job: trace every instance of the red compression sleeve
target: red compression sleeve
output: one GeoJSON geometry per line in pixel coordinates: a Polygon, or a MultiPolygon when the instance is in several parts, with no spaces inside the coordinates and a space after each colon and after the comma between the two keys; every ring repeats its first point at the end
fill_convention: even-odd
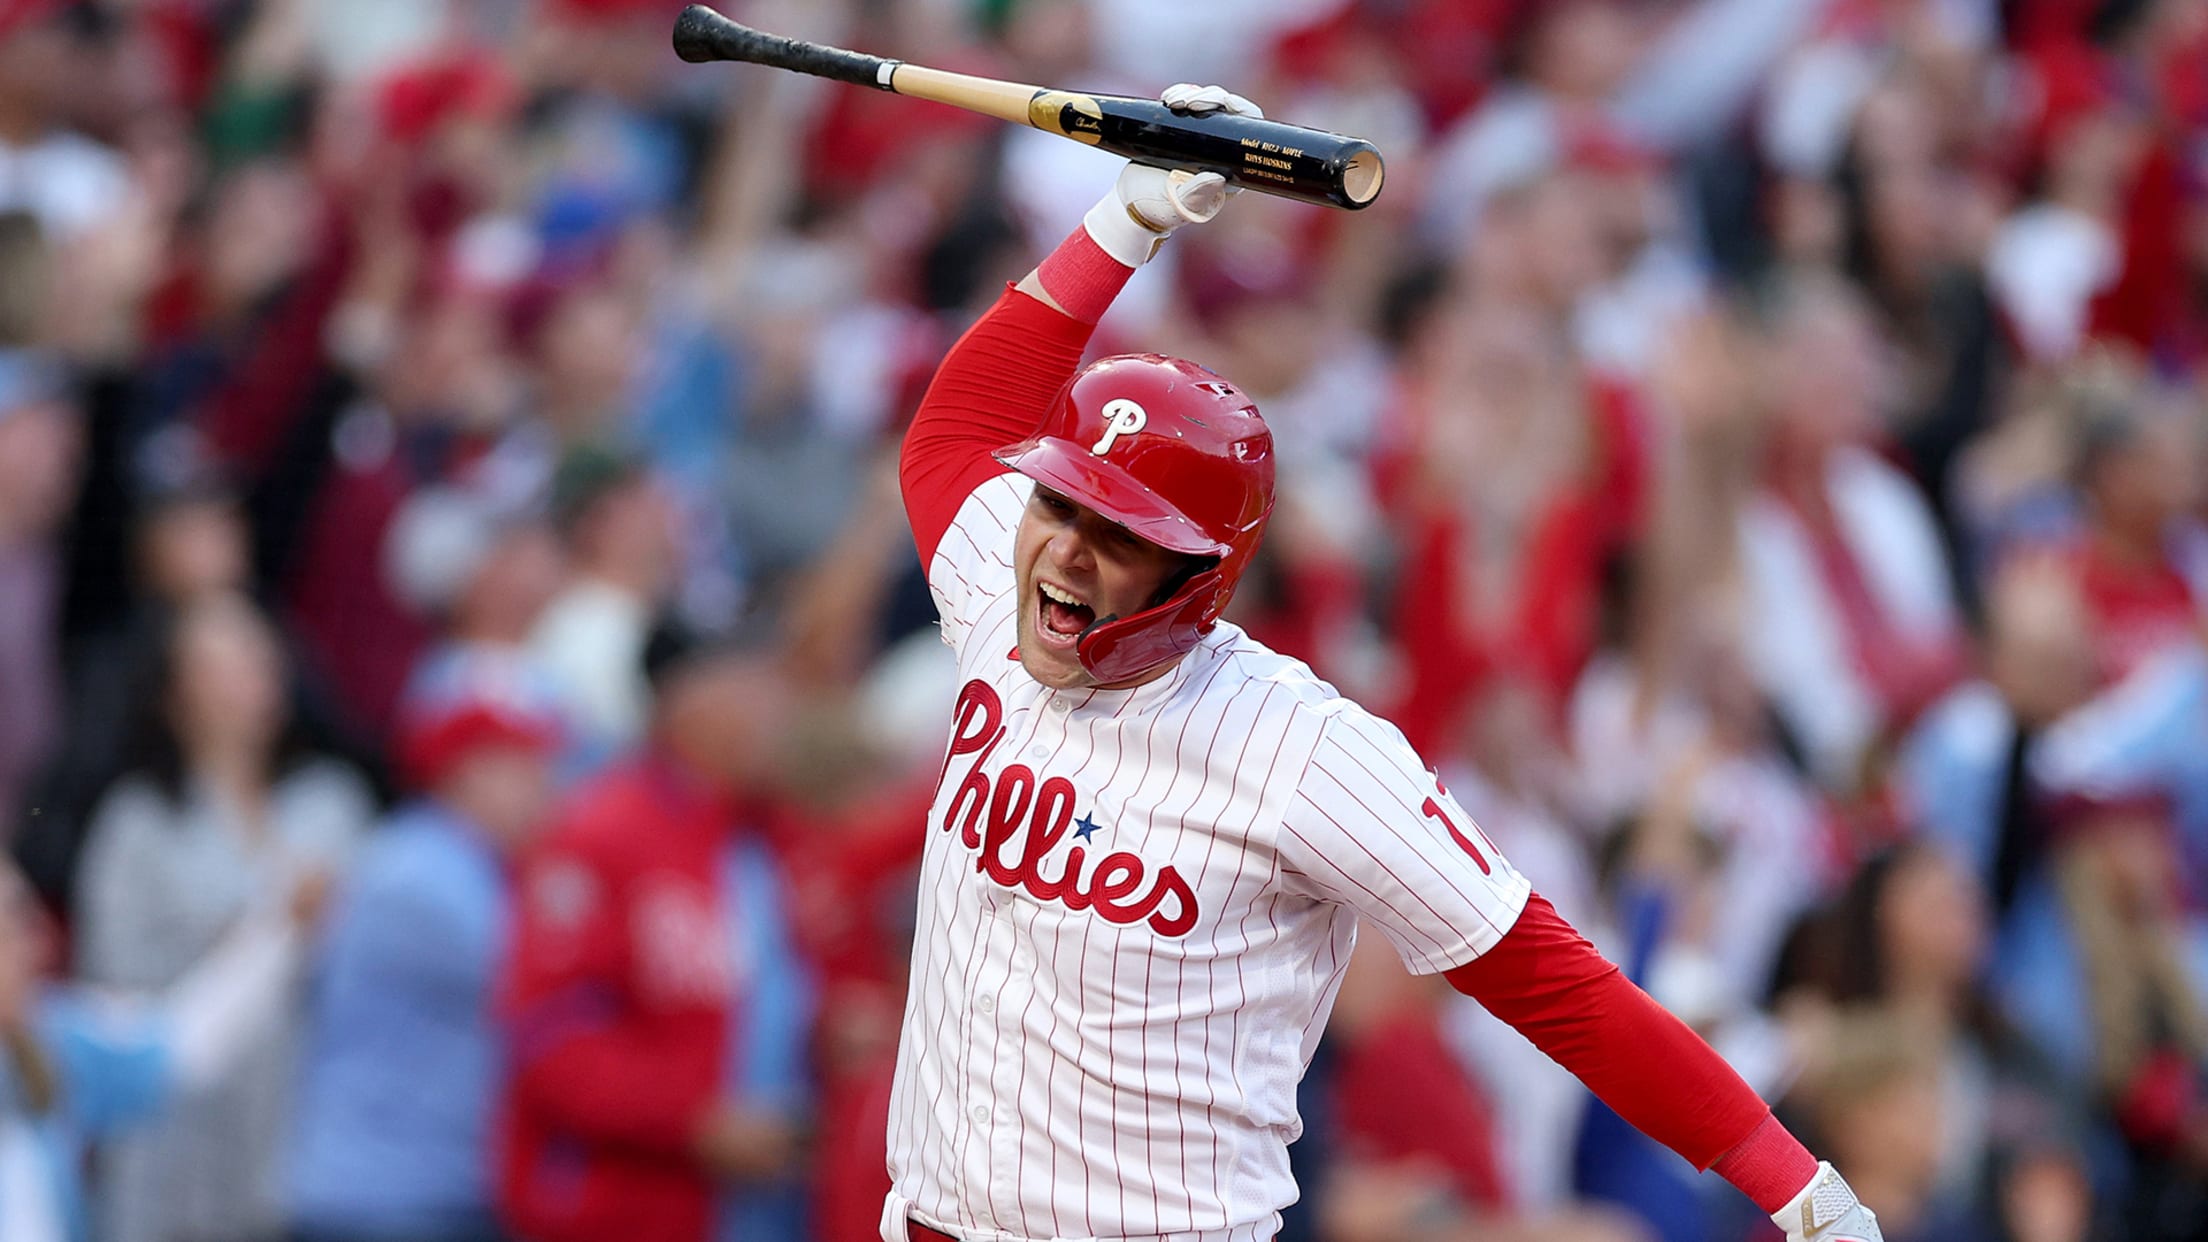
{"type": "Polygon", "coordinates": [[[1746,1139],[1718,1159],[1711,1168],[1744,1193],[1768,1214],[1775,1214],[1791,1202],[1816,1175],[1819,1162],[1775,1117],[1770,1117],[1746,1139]]]}
{"type": "Polygon", "coordinates": [[[904,500],[923,567],[931,563],[936,546],[973,489],[1005,469],[990,454],[1031,434],[1077,367],[1094,328],[1010,288],[951,348],[931,384],[903,440],[900,473],[904,500]]]}
{"type": "Polygon", "coordinates": [[[1536,894],[1511,930],[1486,954],[1446,973],[1453,987],[1478,1001],[1572,1073],[1624,1119],[1703,1170],[1738,1148],[1772,1116],[1767,1105],[1700,1037],[1631,982],[1536,894]]]}

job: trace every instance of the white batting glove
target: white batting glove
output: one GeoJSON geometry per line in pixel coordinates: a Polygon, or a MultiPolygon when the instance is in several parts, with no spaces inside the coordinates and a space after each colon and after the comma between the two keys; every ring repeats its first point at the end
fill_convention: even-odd
{"type": "MultiPolygon", "coordinates": [[[[1122,172],[1111,193],[1090,210],[1083,222],[1092,239],[1117,261],[1136,268],[1153,256],[1166,236],[1185,224],[1206,222],[1217,215],[1231,195],[1240,191],[1215,172],[1193,173],[1130,163],[1122,172]]],[[[1160,100],[1173,110],[1199,116],[1223,112],[1259,118],[1263,113],[1252,101],[1218,86],[1180,83],[1166,89],[1160,100]]]]}
{"type": "Polygon", "coordinates": [[[1201,85],[1179,83],[1167,88],[1160,96],[1161,102],[1176,111],[1199,115],[1221,111],[1262,120],[1264,114],[1259,106],[1247,98],[1216,85],[1201,85]]]}
{"type": "Polygon", "coordinates": [[[1822,1162],[1810,1182],[1794,1199],[1771,1217],[1785,1231],[1789,1242],[1884,1242],[1874,1213],[1864,1206],[1829,1162],[1822,1162]]]}

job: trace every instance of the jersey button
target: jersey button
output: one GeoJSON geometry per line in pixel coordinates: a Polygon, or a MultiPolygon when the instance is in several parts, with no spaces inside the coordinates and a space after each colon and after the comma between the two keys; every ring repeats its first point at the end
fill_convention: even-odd
{"type": "Polygon", "coordinates": [[[1062,697],[1052,699],[1050,707],[1053,712],[1064,713],[1070,710],[1070,703],[1062,697]]]}
{"type": "Polygon", "coordinates": [[[991,1115],[990,1110],[987,1106],[978,1104],[973,1107],[971,1114],[974,1121],[978,1124],[988,1124],[991,1115]]]}
{"type": "Polygon", "coordinates": [[[1029,753],[1029,757],[1039,760],[1046,758],[1049,752],[1045,746],[1037,745],[1030,749],[1029,753]]]}
{"type": "Polygon", "coordinates": [[[978,1000],[977,1007],[982,1014],[990,1014],[994,1012],[995,1006],[993,998],[985,995],[978,1000]]]}

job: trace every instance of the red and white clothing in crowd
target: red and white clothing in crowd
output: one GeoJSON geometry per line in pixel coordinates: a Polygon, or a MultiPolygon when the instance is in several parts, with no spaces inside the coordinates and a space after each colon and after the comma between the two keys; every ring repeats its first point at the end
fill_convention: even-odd
{"type": "Polygon", "coordinates": [[[1866,749],[1889,727],[1904,723],[1953,684],[1961,671],[1962,631],[1946,557],[1934,517],[1922,495],[1904,474],[1866,449],[1844,445],[1830,451],[1822,466],[1823,495],[1815,506],[1798,503],[1774,487],[1756,495],[1741,515],[1737,534],[1747,590],[1741,633],[1750,672],[1802,747],[1819,779],[1836,788],[1852,788],[1866,749]]]}
{"type": "Polygon", "coordinates": [[[2144,664],[2179,647],[2199,642],[2203,617],[2195,587],[2171,557],[2147,563],[2123,563],[2096,540],[2083,540],[2068,555],[2087,618],[2097,683],[2107,687],[2127,679],[2144,664]]]}
{"type": "MultiPolygon", "coordinates": [[[[1599,639],[1602,581],[1607,565],[1639,531],[1647,501],[1649,472],[1642,411],[1630,389],[1591,379],[1583,385],[1588,459],[1576,474],[1560,478],[1519,515],[1521,547],[1506,579],[1481,572],[1484,552],[1498,536],[1470,507],[1452,499],[1399,502],[1407,549],[1392,617],[1407,663],[1405,691],[1390,716],[1421,750],[1436,751],[1450,744],[1469,703],[1502,679],[1528,683],[1552,725],[1561,725],[1568,696],[1599,639]]],[[[1399,412],[1399,447],[1376,463],[1376,490],[1384,496],[1416,495],[1415,469],[1435,420],[1448,416],[1414,399],[1399,412]]]]}
{"type": "Polygon", "coordinates": [[[697,1154],[697,1142],[712,1111],[754,1085],[742,1081],[743,1043],[761,1038],[760,1008],[775,976],[785,974],[791,948],[777,930],[776,881],[746,882],[760,868],[732,866],[732,857],[758,858],[762,849],[736,832],[740,807],[664,758],[645,757],[587,784],[523,867],[502,1002],[509,1025],[510,1082],[501,1122],[499,1189],[505,1221],[516,1234],[544,1242],[593,1242],[616,1237],[644,1242],[704,1242],[717,1234],[717,1188],[697,1154]]]}

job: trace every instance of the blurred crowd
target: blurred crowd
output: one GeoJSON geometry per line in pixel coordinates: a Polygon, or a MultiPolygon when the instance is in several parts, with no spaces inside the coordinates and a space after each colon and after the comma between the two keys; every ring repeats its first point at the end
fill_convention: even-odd
{"type": "MultiPolygon", "coordinates": [[[[875,1237],[918,852],[953,685],[893,486],[895,440],[949,341],[1111,184],[1115,159],[945,108],[747,67],[680,65],[666,46],[678,0],[0,0],[0,833],[0,1237],[9,1242],[686,1242],[875,1237]]],[[[1149,95],[1173,81],[1221,82],[1286,120],[1372,137],[1389,158],[1385,194],[1358,214],[1242,194],[1217,223],[1182,234],[1105,319],[1100,345],[1193,357],[1250,391],[1279,435],[1283,497],[1231,618],[1400,724],[1490,836],[1634,978],[1706,1035],[1853,1184],[1897,1242],[2185,1242],[2208,1230],[2208,1],[2096,0],[730,0],[729,13],[766,29],[1027,82],[1149,95]]],[[[1336,1242],[1732,1242],[1776,1236],[1738,1194],[1639,1137],[1506,1027],[1385,955],[1355,962],[1303,1096],[1302,1200],[1282,1236],[1336,1242]]]]}

